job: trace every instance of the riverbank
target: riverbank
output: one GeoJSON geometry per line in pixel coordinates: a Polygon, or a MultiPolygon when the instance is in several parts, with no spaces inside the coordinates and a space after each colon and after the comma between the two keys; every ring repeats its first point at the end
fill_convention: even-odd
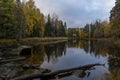
{"type": "Polygon", "coordinates": [[[19,42],[19,43],[24,44],[36,45],[37,44],[51,44],[58,43],[66,41],[68,41],[68,38],[66,37],[48,37],[44,38],[31,38],[21,39],[19,42]]]}
{"type": "Polygon", "coordinates": [[[20,44],[32,45],[45,44],[51,44],[58,43],[70,40],[89,40],[102,41],[100,40],[105,41],[103,40],[114,43],[115,44],[119,44],[120,46],[120,39],[114,40],[116,39],[110,38],[97,38],[99,39],[95,38],[91,38],[77,39],[65,37],[49,37],[41,38],[36,37],[32,38],[25,38],[21,39],[18,41],[15,39],[0,39],[0,47],[4,46],[3,45],[7,46],[5,45],[9,46],[13,45],[11,46],[17,46],[15,45],[19,43],[20,44]]]}
{"type": "Polygon", "coordinates": [[[3,45],[7,46],[5,45],[10,46],[18,46],[15,44],[26,44],[30,45],[43,44],[51,44],[61,42],[68,41],[68,38],[66,37],[51,37],[41,38],[36,37],[32,38],[25,38],[21,39],[18,41],[15,39],[0,39],[0,43],[1,47],[0,45],[1,48],[3,45]]]}

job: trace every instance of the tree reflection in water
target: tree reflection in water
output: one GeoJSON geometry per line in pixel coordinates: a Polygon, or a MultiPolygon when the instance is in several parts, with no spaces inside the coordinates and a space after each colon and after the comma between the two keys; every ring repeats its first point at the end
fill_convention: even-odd
{"type": "MultiPolygon", "coordinates": [[[[91,40],[90,41],[88,40],[69,40],[71,41],[61,43],[53,44],[43,45],[45,44],[40,44],[36,46],[33,46],[32,49],[32,55],[26,56],[27,59],[26,60],[21,62],[13,63],[14,69],[15,70],[14,73],[15,75],[13,77],[22,75],[34,73],[39,72],[39,70],[32,69],[28,69],[23,71],[22,72],[19,65],[22,64],[24,65],[25,64],[39,65],[40,68],[41,66],[44,62],[50,63],[51,61],[53,64],[57,63],[58,60],[59,62],[59,58],[60,58],[67,55],[67,49],[69,48],[76,49],[74,48],[80,49],[86,52],[85,53],[85,54],[89,54],[97,58],[100,58],[102,55],[103,59],[105,57],[109,57],[107,59],[108,64],[106,63],[108,66],[108,68],[111,73],[110,78],[108,75],[108,80],[118,80],[120,79],[119,74],[120,76],[120,47],[116,44],[112,44],[112,42],[108,40],[105,41],[101,40],[93,40],[95,41],[91,40]],[[15,67],[16,66],[18,67],[15,67]]],[[[93,71],[89,70],[77,70],[73,72],[65,73],[64,75],[60,75],[57,77],[61,79],[67,77],[68,77],[73,75],[79,77],[81,79],[85,79],[83,78],[89,77],[93,74],[90,73],[93,71]]],[[[96,68],[93,69],[96,70],[96,68]]],[[[82,63],[77,63],[80,64],[82,63]]],[[[4,66],[3,64],[2,66],[4,66]]]]}
{"type": "Polygon", "coordinates": [[[111,71],[112,77],[109,78],[109,80],[119,80],[120,78],[119,74],[120,76],[120,56],[119,52],[120,54],[120,49],[119,45],[115,44],[114,45],[111,41],[107,40],[106,41],[102,40],[94,40],[88,41],[82,40],[84,41],[73,41],[75,42],[71,41],[68,43],[69,47],[73,47],[71,46],[78,47],[84,49],[85,52],[86,50],[86,53],[94,54],[95,57],[103,56],[101,57],[109,56],[108,61],[109,69],[110,73],[111,71]]]}
{"type": "Polygon", "coordinates": [[[52,59],[54,60],[52,61],[57,60],[57,58],[61,56],[66,54],[66,44],[64,41],[63,43],[53,44],[44,45],[42,44],[35,46],[32,47],[32,55],[28,56],[27,57],[27,62],[29,63],[30,62],[34,64],[41,64],[44,60],[49,62],[51,58],[52,59]]]}
{"type": "MultiPolygon", "coordinates": [[[[73,47],[82,49],[87,53],[85,54],[89,54],[93,55],[98,58],[101,56],[104,57],[108,56],[109,57],[108,59],[109,71],[113,74],[113,78],[119,77],[120,71],[120,48],[116,45],[112,44],[111,41],[107,40],[109,41],[99,40],[89,40],[91,41],[85,40],[70,40],[72,41],[68,41],[68,48],[73,47]]],[[[42,45],[34,46],[33,49],[33,55],[29,58],[27,59],[31,60],[29,61],[35,63],[42,64],[43,61],[48,61],[49,64],[49,61],[53,61],[51,62],[56,63],[58,58],[62,56],[66,55],[66,53],[67,43],[63,42],[65,43],[52,44],[48,45],[42,45]]],[[[74,74],[79,77],[82,78],[87,77],[85,76],[89,77],[90,73],[90,71],[88,71],[88,72],[79,70],[77,71],[72,73],[68,75],[69,74],[64,75],[64,78],[66,75],[66,77],[71,75],[75,75],[74,74]]],[[[63,78],[63,75],[62,76],[63,78]]]]}

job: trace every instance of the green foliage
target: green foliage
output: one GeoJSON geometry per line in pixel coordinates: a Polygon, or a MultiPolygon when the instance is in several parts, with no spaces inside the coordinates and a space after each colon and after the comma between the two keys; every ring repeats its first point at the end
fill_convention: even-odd
{"type": "Polygon", "coordinates": [[[4,0],[0,1],[0,38],[16,38],[16,37],[18,33],[16,29],[18,28],[16,25],[16,21],[15,23],[16,20],[15,13],[14,9],[16,5],[13,0],[4,0]]]}
{"type": "Polygon", "coordinates": [[[90,24],[86,24],[84,28],[85,31],[88,32],[89,36],[89,38],[106,38],[110,37],[111,33],[110,32],[110,26],[108,22],[106,21],[101,21],[103,22],[96,20],[96,22],[90,24]]]}
{"type": "Polygon", "coordinates": [[[64,37],[68,34],[66,33],[67,29],[67,25],[65,21],[64,25],[62,20],[58,20],[58,18],[55,19],[55,21],[52,17],[51,19],[50,13],[47,18],[47,20],[45,28],[45,37],[64,37]]]}
{"type": "Polygon", "coordinates": [[[45,28],[45,36],[48,37],[53,37],[54,36],[53,31],[53,27],[50,14],[49,13],[47,20],[47,22],[45,28]]]}
{"type": "Polygon", "coordinates": [[[120,1],[118,0],[116,0],[115,7],[114,6],[110,13],[110,20],[111,28],[112,36],[115,38],[120,38],[120,1]]]}
{"type": "Polygon", "coordinates": [[[14,38],[18,40],[21,38],[28,37],[53,37],[66,36],[66,22],[64,26],[62,21],[57,19],[57,17],[55,21],[53,18],[51,18],[50,13],[47,18],[48,19],[46,23],[44,15],[40,12],[40,11],[35,5],[34,1],[32,0],[23,1],[23,2],[20,0],[0,0],[0,38],[14,38]]]}

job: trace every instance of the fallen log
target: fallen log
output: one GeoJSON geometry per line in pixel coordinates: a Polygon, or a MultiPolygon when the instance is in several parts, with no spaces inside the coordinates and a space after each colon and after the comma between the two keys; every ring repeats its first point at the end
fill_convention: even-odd
{"type": "Polygon", "coordinates": [[[24,57],[21,57],[13,59],[1,60],[0,63],[4,63],[16,61],[23,60],[26,58],[24,57]]]}
{"type": "Polygon", "coordinates": [[[79,67],[66,69],[54,71],[55,72],[45,73],[41,73],[28,75],[23,76],[19,77],[18,77],[12,80],[30,80],[39,78],[45,80],[49,79],[57,75],[64,73],[73,71],[78,70],[88,70],[93,67],[96,66],[104,66],[104,64],[97,63],[95,64],[90,64],[82,66],[79,67]]]}

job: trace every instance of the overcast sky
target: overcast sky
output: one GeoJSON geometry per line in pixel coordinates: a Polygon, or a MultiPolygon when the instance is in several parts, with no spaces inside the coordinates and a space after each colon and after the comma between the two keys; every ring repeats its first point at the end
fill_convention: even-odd
{"type": "Polygon", "coordinates": [[[112,8],[115,4],[115,0],[35,0],[35,2],[38,8],[39,7],[41,11],[42,13],[43,11],[44,15],[50,14],[48,13],[53,14],[57,14],[61,20],[62,19],[64,21],[66,21],[68,25],[68,27],[82,27],[87,23],[93,22],[94,21],[98,19],[103,20],[109,20],[109,15],[110,15],[109,13],[112,8]]]}

